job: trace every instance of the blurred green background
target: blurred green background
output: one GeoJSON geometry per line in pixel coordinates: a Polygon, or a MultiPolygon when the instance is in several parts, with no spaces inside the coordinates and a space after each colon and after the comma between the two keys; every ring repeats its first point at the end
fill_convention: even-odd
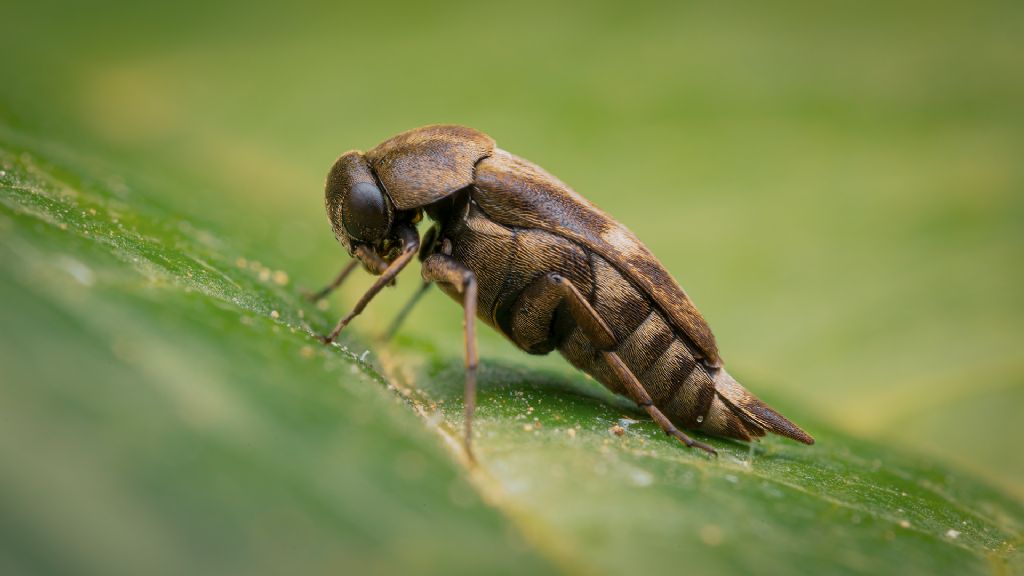
{"type": "MultiPolygon", "coordinates": [[[[345,261],[322,212],[322,182],[328,166],[344,150],[370,147],[399,131],[430,123],[462,123],[490,133],[501,147],[539,163],[630,227],[680,280],[712,325],[729,367],[757,392],[846,432],[924,453],[988,479],[1019,499],[1024,495],[1024,463],[1018,443],[1024,435],[1024,105],[1024,5],[1018,2],[922,3],[469,3],[370,2],[355,4],[52,2],[5,2],[0,19],[0,121],[11,134],[32,134],[87,153],[148,186],[154,200],[232,237],[233,244],[307,287],[323,283],[345,261]]],[[[407,337],[432,340],[444,354],[457,356],[461,343],[459,309],[436,292],[411,316],[407,337]]],[[[352,329],[368,334],[378,331],[417,283],[407,278],[373,304],[352,329]]],[[[482,331],[481,357],[571,373],[559,358],[526,358],[494,334],[482,331]]],[[[341,312],[370,282],[365,277],[346,286],[333,308],[341,312]]]]}

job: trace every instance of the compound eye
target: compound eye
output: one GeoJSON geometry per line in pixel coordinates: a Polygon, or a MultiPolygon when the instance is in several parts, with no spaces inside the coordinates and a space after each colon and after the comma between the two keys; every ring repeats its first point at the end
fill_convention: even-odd
{"type": "Polygon", "coordinates": [[[343,201],[342,219],[344,227],[350,236],[357,240],[367,242],[375,242],[385,237],[390,228],[391,222],[391,211],[387,201],[378,187],[368,182],[358,182],[353,186],[343,201]]]}

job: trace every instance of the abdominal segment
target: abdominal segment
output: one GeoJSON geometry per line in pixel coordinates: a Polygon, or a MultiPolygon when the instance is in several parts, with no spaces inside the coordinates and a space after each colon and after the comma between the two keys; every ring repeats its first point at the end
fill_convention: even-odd
{"type": "MultiPolygon", "coordinates": [[[[714,399],[714,384],[705,370],[695,359],[686,343],[666,321],[660,310],[605,260],[594,255],[593,262],[595,291],[590,300],[591,304],[612,330],[618,343],[615,350],[648,392],[657,407],[679,427],[698,428],[714,399]]],[[[575,366],[589,374],[613,391],[626,396],[626,391],[606,363],[600,352],[593,347],[580,329],[574,328],[558,348],[561,354],[575,366]]]]}

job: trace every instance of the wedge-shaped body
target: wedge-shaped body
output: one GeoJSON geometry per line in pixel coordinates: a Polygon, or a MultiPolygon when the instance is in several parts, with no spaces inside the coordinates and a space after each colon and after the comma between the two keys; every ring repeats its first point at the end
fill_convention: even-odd
{"type": "MultiPolygon", "coordinates": [[[[646,408],[665,430],[691,445],[707,446],[690,440],[678,427],[746,441],[770,431],[810,444],[814,439],[745,390],[725,371],[711,330],[686,293],[644,245],[631,232],[543,169],[497,147],[489,137],[464,127],[434,126],[410,131],[385,142],[364,155],[354,151],[340,158],[328,179],[327,206],[338,239],[373,270],[400,269],[411,250],[397,231],[381,239],[355,240],[342,222],[349,199],[344,176],[356,160],[362,158],[381,184],[381,196],[394,212],[390,226],[410,238],[409,227],[424,212],[436,223],[419,250],[425,281],[434,283],[526,352],[541,355],[557,349],[565,358],[615,392],[629,396],[646,408]],[[404,257],[394,251],[397,244],[405,245],[404,257]]],[[[467,335],[467,366],[475,370],[475,346],[471,351],[467,335]]],[[[468,418],[472,412],[472,398],[467,398],[468,418]]],[[[471,393],[471,375],[467,375],[467,395],[471,393]]]]}

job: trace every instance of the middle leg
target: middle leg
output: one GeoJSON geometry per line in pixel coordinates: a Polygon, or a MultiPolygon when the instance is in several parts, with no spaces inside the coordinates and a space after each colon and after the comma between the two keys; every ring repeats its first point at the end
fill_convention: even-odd
{"type": "Polygon", "coordinates": [[[471,444],[472,436],[472,420],[475,412],[476,394],[476,376],[478,361],[476,345],[475,328],[477,301],[477,283],[475,274],[461,263],[447,255],[435,253],[423,260],[422,275],[426,285],[434,282],[451,284],[463,297],[465,346],[465,361],[466,375],[464,392],[465,404],[464,427],[464,444],[469,460],[474,460],[471,444]]]}
{"type": "Polygon", "coordinates": [[[393,338],[407,317],[419,301],[429,290],[432,284],[429,282],[424,281],[421,285],[394,318],[381,337],[382,341],[387,342],[393,338]]]}

